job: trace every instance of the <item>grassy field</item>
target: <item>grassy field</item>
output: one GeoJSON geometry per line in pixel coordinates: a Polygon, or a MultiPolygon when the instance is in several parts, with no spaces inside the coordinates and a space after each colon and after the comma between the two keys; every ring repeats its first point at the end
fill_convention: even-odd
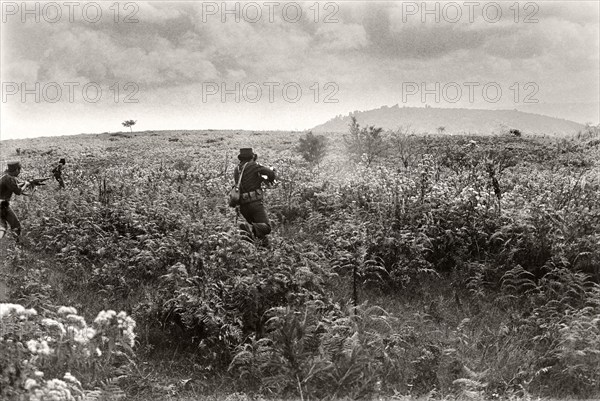
{"type": "Polygon", "coordinates": [[[319,163],[306,161],[298,147],[303,132],[176,131],[119,133],[2,141],[0,160],[20,159],[23,179],[45,177],[61,156],[67,159],[64,191],[52,180],[29,197],[17,197],[11,204],[25,228],[21,245],[8,238],[2,241],[0,279],[8,287],[4,301],[35,309],[37,313],[1,314],[4,338],[0,358],[0,395],[7,398],[49,391],[50,381],[70,372],[80,383],[64,381],[71,394],[90,399],[162,400],[337,399],[591,399],[600,397],[600,228],[598,130],[593,127],[573,138],[418,136],[363,131],[328,135],[325,156],[319,163]],[[263,164],[276,167],[282,182],[267,192],[266,204],[274,227],[269,248],[245,242],[237,231],[236,212],[225,203],[239,147],[253,147],[263,164]],[[42,352],[27,341],[47,342],[51,351],[42,352]],[[53,319],[67,329],[62,335],[44,319],[53,319]],[[107,310],[127,312],[118,316],[98,315],[107,310]],[[63,304],[77,311],[58,310],[63,304]]]}

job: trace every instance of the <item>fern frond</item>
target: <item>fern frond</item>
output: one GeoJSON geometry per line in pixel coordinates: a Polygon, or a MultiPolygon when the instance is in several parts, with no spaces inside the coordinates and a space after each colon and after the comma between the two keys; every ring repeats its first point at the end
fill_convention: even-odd
{"type": "Polygon", "coordinates": [[[504,292],[513,293],[524,295],[529,291],[536,288],[536,284],[534,281],[535,276],[530,272],[526,271],[521,265],[517,265],[512,269],[506,272],[501,279],[501,287],[504,292]]]}

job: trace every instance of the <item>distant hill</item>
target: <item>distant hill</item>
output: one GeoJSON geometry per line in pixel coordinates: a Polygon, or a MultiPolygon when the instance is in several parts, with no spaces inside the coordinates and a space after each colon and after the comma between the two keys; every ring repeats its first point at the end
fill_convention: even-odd
{"type": "Polygon", "coordinates": [[[417,133],[436,133],[438,127],[445,126],[445,133],[456,134],[469,134],[487,135],[500,133],[511,128],[519,129],[523,134],[562,136],[576,133],[583,128],[582,124],[567,120],[513,110],[493,110],[426,107],[428,108],[400,107],[396,105],[391,107],[385,106],[378,109],[363,111],[357,111],[345,116],[340,115],[312,129],[313,132],[347,132],[350,121],[350,116],[354,115],[361,126],[372,125],[394,130],[401,126],[405,127],[409,126],[417,133]]]}
{"type": "Polygon", "coordinates": [[[561,118],[584,124],[586,123],[597,124],[600,122],[600,102],[580,102],[578,103],[563,103],[559,104],[555,103],[535,103],[523,104],[518,107],[519,110],[525,112],[539,114],[561,118]]]}

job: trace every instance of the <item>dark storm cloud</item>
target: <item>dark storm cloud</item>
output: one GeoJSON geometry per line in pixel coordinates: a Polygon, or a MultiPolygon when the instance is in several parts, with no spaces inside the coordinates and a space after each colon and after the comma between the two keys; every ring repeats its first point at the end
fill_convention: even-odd
{"type": "MultiPolygon", "coordinates": [[[[314,23],[313,2],[303,3],[304,17],[295,24],[282,20],[279,14],[273,23],[222,22],[218,15],[203,21],[200,2],[139,2],[138,22],[114,24],[111,14],[95,25],[79,20],[72,23],[23,23],[14,19],[2,25],[2,80],[17,82],[96,82],[108,86],[115,82],[136,82],[140,87],[140,97],[157,111],[138,118],[156,119],[158,115],[172,115],[183,107],[208,110],[208,105],[198,103],[202,84],[208,81],[228,84],[252,82],[302,82],[305,89],[316,83],[334,82],[339,85],[339,112],[397,103],[402,82],[499,81],[507,88],[515,81],[536,81],[540,89],[540,95],[555,103],[598,99],[599,32],[598,3],[584,2],[538,2],[537,23],[529,23],[515,23],[508,7],[516,2],[505,2],[503,19],[493,24],[479,16],[471,22],[464,19],[456,23],[423,21],[419,15],[403,18],[401,2],[362,2],[337,2],[336,22],[322,23],[326,11],[321,7],[320,22],[314,23]]],[[[305,113],[317,113],[323,103],[313,103],[305,113]]],[[[27,115],[30,104],[14,104],[10,107],[24,109],[23,115],[27,115]]],[[[13,128],[27,130],[21,120],[16,118],[13,128]]],[[[212,114],[221,116],[222,110],[213,109],[212,114]]],[[[223,114],[225,120],[231,120],[231,114],[223,114]]]]}
{"type": "Polygon", "coordinates": [[[464,50],[475,49],[484,45],[490,37],[500,37],[506,34],[499,30],[492,32],[477,30],[465,30],[455,25],[439,26],[428,26],[424,25],[408,26],[397,31],[391,30],[389,19],[385,17],[365,21],[365,26],[370,44],[369,50],[379,57],[397,59],[411,58],[422,59],[435,59],[458,50],[464,50]]]}
{"type": "MultiPolygon", "coordinates": [[[[472,10],[472,22],[470,18],[470,11],[460,2],[451,2],[461,7],[462,16],[457,22],[453,22],[441,11],[436,15],[423,13],[422,2],[407,2],[417,7],[413,14],[407,12],[407,6],[400,3],[370,3],[361,7],[359,12],[352,12],[352,3],[342,7],[341,17],[349,21],[359,21],[366,31],[369,44],[367,50],[375,57],[394,60],[412,59],[425,60],[436,60],[457,51],[473,51],[507,59],[535,58],[549,51],[555,50],[558,42],[568,47],[581,44],[572,34],[572,25],[590,30],[592,36],[598,29],[598,4],[580,3],[576,7],[570,6],[564,2],[546,3],[536,3],[530,2],[531,6],[520,5],[518,12],[510,8],[514,3],[493,3],[501,5],[501,13],[498,19],[490,18],[495,13],[489,12],[488,17],[484,17],[483,9],[484,3],[472,10]],[[555,36],[562,31],[567,31],[562,39],[555,36]]],[[[440,3],[438,10],[442,10],[445,3],[440,3]]],[[[432,11],[434,3],[427,3],[432,11]]]]}
{"type": "Polygon", "coordinates": [[[160,86],[193,82],[203,79],[216,77],[218,73],[205,50],[207,44],[198,38],[199,47],[189,40],[195,25],[189,14],[191,7],[183,5],[181,9],[154,3],[140,3],[133,22],[127,23],[114,23],[112,14],[104,8],[104,19],[92,24],[79,17],[72,22],[66,17],[55,24],[28,22],[24,23],[19,19],[9,20],[3,27],[5,32],[10,35],[10,41],[3,41],[3,55],[10,55],[3,67],[3,79],[14,81],[71,82],[107,84],[117,81],[134,82],[149,88],[160,86]]]}
{"type": "MultiPolygon", "coordinates": [[[[273,23],[221,22],[218,15],[203,22],[201,5],[193,3],[150,3],[140,3],[135,18],[140,22],[115,24],[109,14],[96,25],[78,19],[75,23],[51,25],[45,24],[7,24],[11,31],[11,42],[2,50],[26,69],[22,70],[17,65],[7,68],[9,72],[45,80],[55,77],[98,81],[120,79],[137,79],[149,87],[191,83],[210,78],[246,77],[260,79],[281,78],[282,73],[292,77],[325,59],[331,64],[343,66],[348,58],[358,54],[363,61],[370,57],[381,61],[434,61],[461,52],[471,52],[478,58],[489,56],[510,60],[536,58],[550,51],[561,51],[561,46],[567,47],[567,58],[590,57],[571,50],[582,46],[578,38],[588,27],[592,12],[573,7],[564,12],[566,20],[560,20],[565,7],[541,5],[536,15],[538,24],[515,24],[504,5],[504,19],[496,23],[485,22],[479,15],[471,24],[465,14],[459,23],[433,22],[429,16],[424,24],[419,15],[406,16],[400,3],[340,3],[335,17],[336,23],[314,23],[314,13],[305,7],[302,20],[297,23],[287,23],[280,18],[273,23]]],[[[597,26],[590,26],[592,38],[597,26]]],[[[320,20],[327,14],[321,9],[320,20]]]]}
{"type": "Polygon", "coordinates": [[[508,58],[532,57],[541,51],[536,37],[529,37],[520,41],[519,37],[526,29],[521,26],[490,26],[482,24],[428,23],[404,24],[398,21],[393,21],[391,15],[386,13],[386,9],[380,9],[365,18],[364,23],[370,45],[369,50],[379,57],[395,59],[436,59],[460,50],[471,50],[484,49],[493,54],[508,58]]]}

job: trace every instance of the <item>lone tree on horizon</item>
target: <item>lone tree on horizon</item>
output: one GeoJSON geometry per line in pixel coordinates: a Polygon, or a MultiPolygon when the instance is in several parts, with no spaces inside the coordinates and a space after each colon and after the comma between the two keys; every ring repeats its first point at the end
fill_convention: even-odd
{"type": "Polygon", "coordinates": [[[130,132],[132,132],[132,128],[131,127],[136,124],[136,121],[132,120],[127,120],[121,124],[124,126],[130,128],[130,132]]]}

